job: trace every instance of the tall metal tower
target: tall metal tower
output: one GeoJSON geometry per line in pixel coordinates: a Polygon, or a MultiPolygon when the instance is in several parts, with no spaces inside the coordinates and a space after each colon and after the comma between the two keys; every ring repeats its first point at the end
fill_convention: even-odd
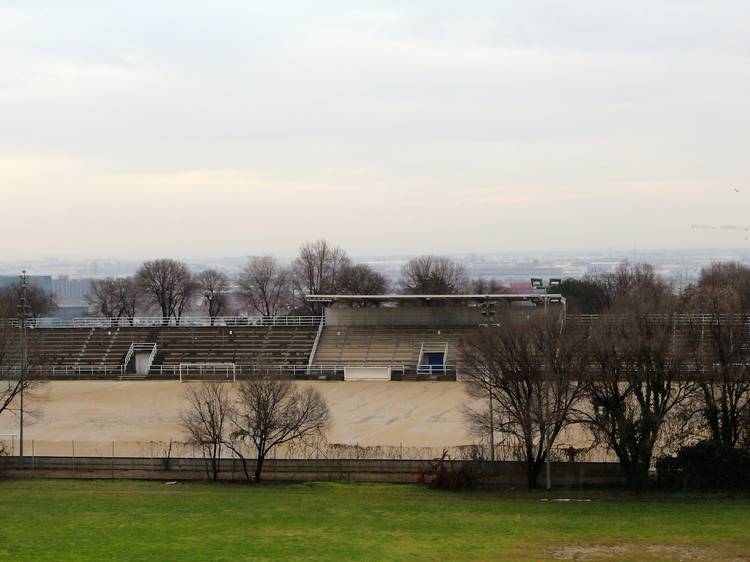
{"type": "Polygon", "coordinates": [[[27,325],[30,314],[30,306],[28,303],[28,275],[24,269],[21,276],[20,297],[17,307],[19,326],[21,331],[20,344],[20,372],[19,377],[20,381],[19,434],[19,456],[23,458],[24,454],[24,397],[28,365],[27,325]]]}

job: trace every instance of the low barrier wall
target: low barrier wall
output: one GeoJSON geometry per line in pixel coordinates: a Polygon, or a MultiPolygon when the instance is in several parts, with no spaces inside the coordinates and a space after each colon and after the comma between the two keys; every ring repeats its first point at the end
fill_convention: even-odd
{"type": "MultiPolygon", "coordinates": [[[[75,478],[177,480],[203,480],[207,478],[208,461],[199,458],[87,457],[42,457],[0,457],[0,474],[6,477],[23,478],[75,478]]],[[[435,461],[393,460],[336,460],[276,459],[265,461],[263,475],[264,480],[295,481],[334,481],[400,483],[417,483],[435,461]]],[[[551,464],[551,477],[554,487],[610,486],[622,484],[625,479],[617,463],[569,462],[556,462],[551,464]]],[[[481,483],[493,486],[526,486],[525,463],[510,461],[497,462],[480,462],[476,464],[481,483]]],[[[241,459],[221,459],[219,479],[229,481],[246,479],[241,459]]],[[[470,461],[443,461],[447,470],[457,471],[470,461]]],[[[247,469],[252,476],[255,467],[255,459],[247,459],[247,469]]],[[[545,472],[543,469],[539,479],[541,485],[545,480],[545,472]]]]}

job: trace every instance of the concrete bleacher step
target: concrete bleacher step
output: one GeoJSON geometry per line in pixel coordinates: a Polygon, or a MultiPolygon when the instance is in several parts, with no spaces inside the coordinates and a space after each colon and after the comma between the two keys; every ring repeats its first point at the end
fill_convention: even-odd
{"type": "MultiPolygon", "coordinates": [[[[127,327],[38,329],[29,334],[29,345],[32,364],[40,366],[53,365],[57,367],[102,366],[123,362],[131,343],[156,342],[159,352],[153,363],[157,366],[163,364],[178,364],[182,362],[221,362],[241,364],[274,365],[307,365],[317,331],[317,326],[287,328],[259,326],[217,328],[167,327],[147,328],[127,327]]],[[[122,380],[128,380],[135,377],[127,375],[122,380]]]]}
{"type": "Polygon", "coordinates": [[[122,374],[124,375],[120,375],[116,378],[120,381],[138,381],[146,379],[146,375],[132,374],[122,374]]]}

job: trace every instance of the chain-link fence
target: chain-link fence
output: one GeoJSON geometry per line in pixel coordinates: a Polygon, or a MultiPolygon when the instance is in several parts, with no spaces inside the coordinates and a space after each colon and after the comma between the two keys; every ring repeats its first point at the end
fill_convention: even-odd
{"type": "MultiPolygon", "coordinates": [[[[488,444],[480,443],[443,447],[426,447],[395,445],[368,446],[356,444],[345,444],[316,441],[300,443],[289,443],[273,448],[267,456],[271,459],[358,460],[429,460],[443,458],[454,460],[489,460],[491,456],[488,444]]],[[[202,445],[178,441],[143,441],[39,440],[24,440],[24,456],[85,457],[130,457],[162,459],[175,458],[199,458],[204,456],[202,445]]],[[[552,462],[617,462],[611,453],[600,447],[584,449],[563,445],[553,447],[551,458],[552,462]]],[[[221,458],[236,458],[241,456],[253,460],[257,455],[253,447],[244,442],[225,444],[219,449],[221,458]]],[[[499,444],[495,446],[495,461],[521,461],[526,458],[522,447],[499,444]]],[[[16,435],[0,435],[0,455],[14,456],[19,454],[19,443],[16,435]]]]}

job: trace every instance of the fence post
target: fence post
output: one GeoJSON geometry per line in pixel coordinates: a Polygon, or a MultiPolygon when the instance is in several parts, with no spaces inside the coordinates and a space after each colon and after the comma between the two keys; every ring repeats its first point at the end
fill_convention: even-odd
{"type": "Polygon", "coordinates": [[[403,442],[401,442],[400,445],[400,457],[399,461],[401,476],[401,481],[404,482],[406,481],[404,465],[403,458],[403,442]]]}
{"type": "Polygon", "coordinates": [[[75,453],[75,440],[72,440],[72,460],[73,468],[74,472],[76,470],[76,466],[75,459],[76,458],[75,453]]]}
{"type": "Polygon", "coordinates": [[[114,478],[114,466],[115,446],[115,442],[113,439],[112,443],[111,452],[111,476],[113,480],[114,478]]]}
{"type": "Polygon", "coordinates": [[[35,447],[33,438],[31,442],[32,458],[32,471],[34,471],[35,467],[35,447]]]}

